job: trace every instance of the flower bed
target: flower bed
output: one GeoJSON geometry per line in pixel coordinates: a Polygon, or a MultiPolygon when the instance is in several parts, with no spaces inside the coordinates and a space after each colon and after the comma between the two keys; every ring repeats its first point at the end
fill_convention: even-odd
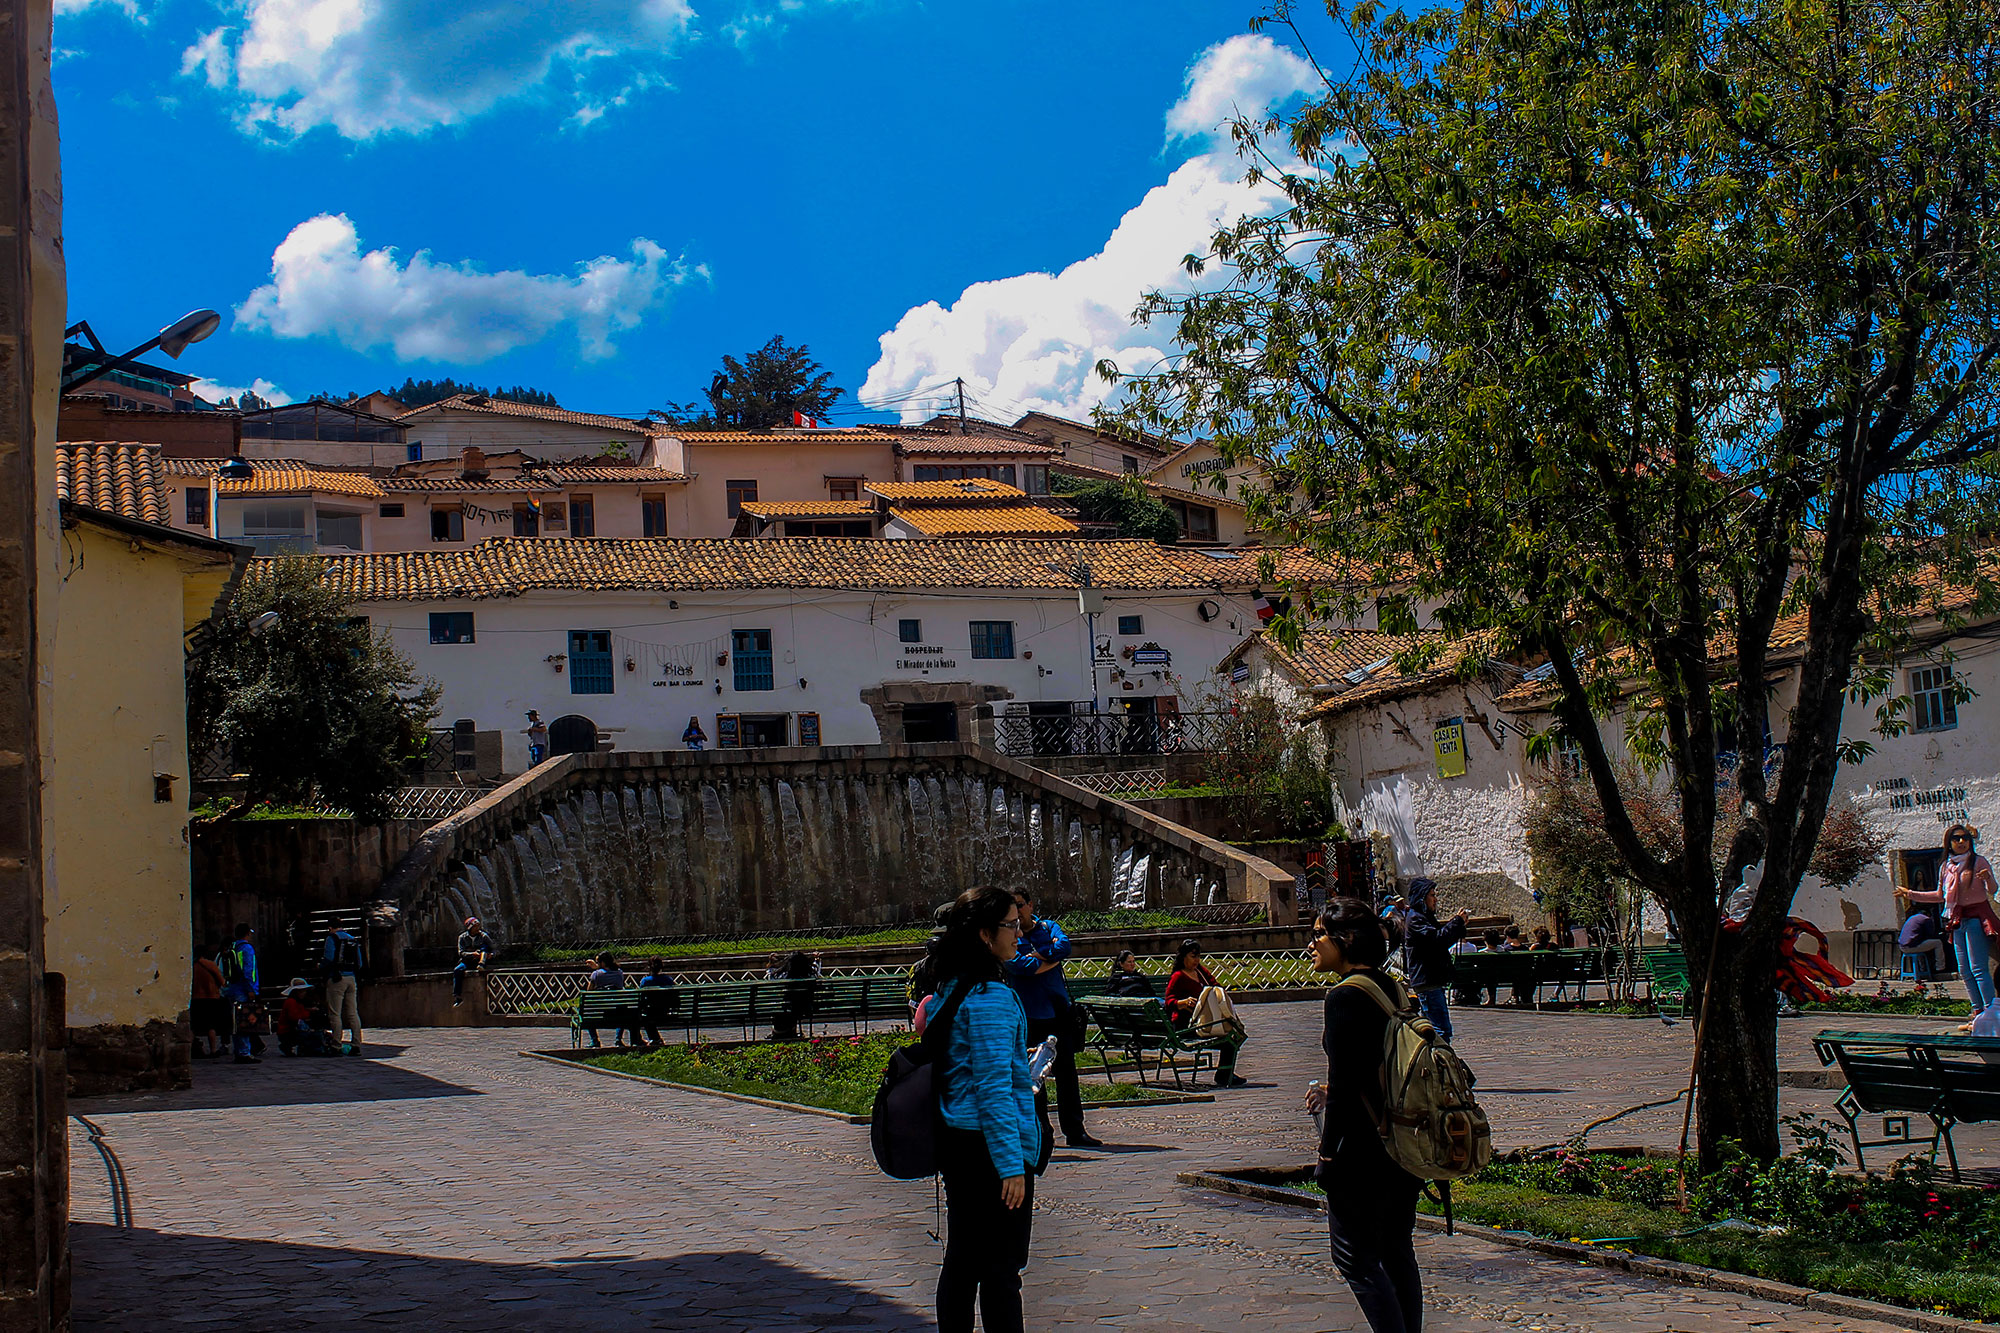
{"type": "MultiPolygon", "coordinates": [[[[898,1031],[853,1037],[829,1037],[797,1042],[764,1042],[736,1045],[696,1043],[643,1052],[609,1053],[587,1057],[582,1063],[621,1072],[738,1094],[862,1115],[869,1113],[891,1054],[914,1039],[909,1032],[898,1031]]],[[[1130,1082],[1081,1082],[1085,1104],[1158,1100],[1170,1095],[1130,1082]]]]}
{"type": "MultiPolygon", "coordinates": [[[[1464,1220],[1548,1239],[1594,1245],[1967,1318],[2000,1319],[2000,1190],[1949,1186],[1923,1157],[1906,1158],[1881,1177],[1839,1172],[1842,1156],[1833,1138],[1839,1128],[1808,1114],[1786,1118],[1798,1149],[1767,1167],[1739,1157],[1711,1175],[1688,1180],[1686,1212],[1680,1211],[1681,1185],[1672,1160],[1570,1150],[1530,1160],[1497,1161],[1476,1177],[1453,1185],[1454,1214],[1464,1220]]],[[[1434,1215],[1442,1211],[1425,1199],[1419,1207],[1434,1215]]],[[[1307,1181],[1293,1187],[1318,1194],[1307,1181]]]]}

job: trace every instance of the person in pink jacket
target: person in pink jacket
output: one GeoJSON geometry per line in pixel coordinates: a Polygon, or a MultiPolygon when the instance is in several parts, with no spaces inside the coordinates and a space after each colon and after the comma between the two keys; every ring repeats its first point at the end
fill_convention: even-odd
{"type": "Polygon", "coordinates": [[[1958,969],[1967,989],[1974,1016],[1993,1003],[1996,993],[1988,937],[2000,935],[2000,917],[1996,917],[1992,901],[2000,890],[1990,863],[1973,849],[1978,831],[1966,825],[1954,824],[1946,831],[1938,889],[1929,891],[1895,890],[1898,897],[1910,902],[1943,903],[1958,969]]]}

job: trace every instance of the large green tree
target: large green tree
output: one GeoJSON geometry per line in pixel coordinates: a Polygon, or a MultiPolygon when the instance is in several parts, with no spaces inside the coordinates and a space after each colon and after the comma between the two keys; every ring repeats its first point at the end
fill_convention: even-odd
{"type": "Polygon", "coordinates": [[[755,430],[792,425],[794,412],[813,419],[823,418],[845,391],[832,383],[831,374],[812,358],[808,346],[787,344],[782,336],[774,336],[765,345],[740,359],[726,354],[707,391],[708,409],[700,412],[691,404],[671,403],[657,413],[671,423],[690,428],[736,427],[755,430]]]}
{"type": "Polygon", "coordinates": [[[417,677],[411,663],[365,621],[353,617],[323,581],[317,560],[289,557],[254,565],[225,609],[212,619],[188,661],[189,736],[194,753],[225,752],[248,783],[242,811],[262,802],[325,803],[371,821],[388,816],[391,797],[426,751],[429,724],[437,717],[438,685],[417,677]]]}
{"type": "MultiPolygon", "coordinates": [[[[1850,690],[1891,733],[1908,721],[1889,669],[1945,582],[1994,593],[1976,529],[1991,509],[1997,307],[1996,0],[1475,1],[1412,16],[1366,4],[1329,14],[1358,43],[1353,68],[1292,117],[1236,127],[1255,172],[1281,181],[1290,206],[1217,235],[1201,294],[1154,298],[1140,313],[1178,325],[1178,356],[1135,384],[1129,422],[1173,435],[1210,434],[1230,462],[1260,462],[1276,483],[1251,497],[1254,522],[1366,569],[1454,633],[1490,628],[1553,663],[1554,713],[1577,747],[1623,869],[1674,912],[1696,977],[1710,982],[1698,1106],[1704,1160],[1730,1139],[1765,1157],[1778,1151],[1774,966],[1778,935],[1819,836],[1839,764],[1868,744],[1841,729],[1850,690]],[[1621,748],[1652,764],[1671,786],[1680,827],[1669,852],[1640,834],[1618,781],[1621,748]],[[1774,626],[1786,616],[1803,626],[1795,693],[1778,719],[1766,685],[1774,626]],[[1745,736],[1732,784],[1742,818],[1719,852],[1717,764],[1745,736]],[[1740,930],[1717,929],[1724,898],[1761,859],[1763,888],[1740,930]],[[1784,757],[1772,772],[1756,740],[1775,722],[1784,757]],[[1623,707],[1627,733],[1606,739],[1600,724],[1623,707]]],[[[1304,43],[1302,7],[1265,24],[1304,43]]]]}

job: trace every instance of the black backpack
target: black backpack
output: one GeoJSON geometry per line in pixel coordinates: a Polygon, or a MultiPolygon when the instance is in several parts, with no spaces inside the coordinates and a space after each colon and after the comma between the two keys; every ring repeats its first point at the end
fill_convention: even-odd
{"type": "Polygon", "coordinates": [[[891,1178],[915,1181],[935,1175],[938,1170],[936,1148],[944,1089],[943,1064],[948,1048],[950,1026],[972,985],[957,990],[928,1021],[922,1038],[892,1054],[875,1099],[870,1122],[871,1148],[879,1167],[891,1178]]]}
{"type": "Polygon", "coordinates": [[[329,980],[350,972],[358,974],[361,968],[361,956],[359,942],[350,936],[328,935],[329,956],[324,959],[324,971],[329,980]]]}

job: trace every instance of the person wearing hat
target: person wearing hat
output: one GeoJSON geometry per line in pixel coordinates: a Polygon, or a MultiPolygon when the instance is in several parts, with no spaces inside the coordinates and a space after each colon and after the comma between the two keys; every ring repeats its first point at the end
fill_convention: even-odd
{"type": "Polygon", "coordinates": [[[327,1051],[326,1034],[315,1022],[312,1004],[315,988],[302,977],[296,977],[285,987],[276,1026],[279,1046],[284,1055],[322,1055],[327,1051]]]}
{"type": "Polygon", "coordinates": [[[477,917],[467,917],[464,923],[465,929],[458,938],[457,949],[459,960],[454,970],[452,986],[454,1008],[461,1003],[464,978],[468,970],[484,971],[495,948],[493,941],[483,930],[477,917]]]}
{"type": "Polygon", "coordinates": [[[1469,913],[1463,909],[1442,923],[1436,914],[1436,884],[1429,878],[1417,878],[1411,882],[1403,915],[1404,937],[1401,950],[1404,978],[1422,1013],[1447,1043],[1453,1038],[1447,990],[1456,972],[1450,948],[1465,937],[1469,913]]]}

